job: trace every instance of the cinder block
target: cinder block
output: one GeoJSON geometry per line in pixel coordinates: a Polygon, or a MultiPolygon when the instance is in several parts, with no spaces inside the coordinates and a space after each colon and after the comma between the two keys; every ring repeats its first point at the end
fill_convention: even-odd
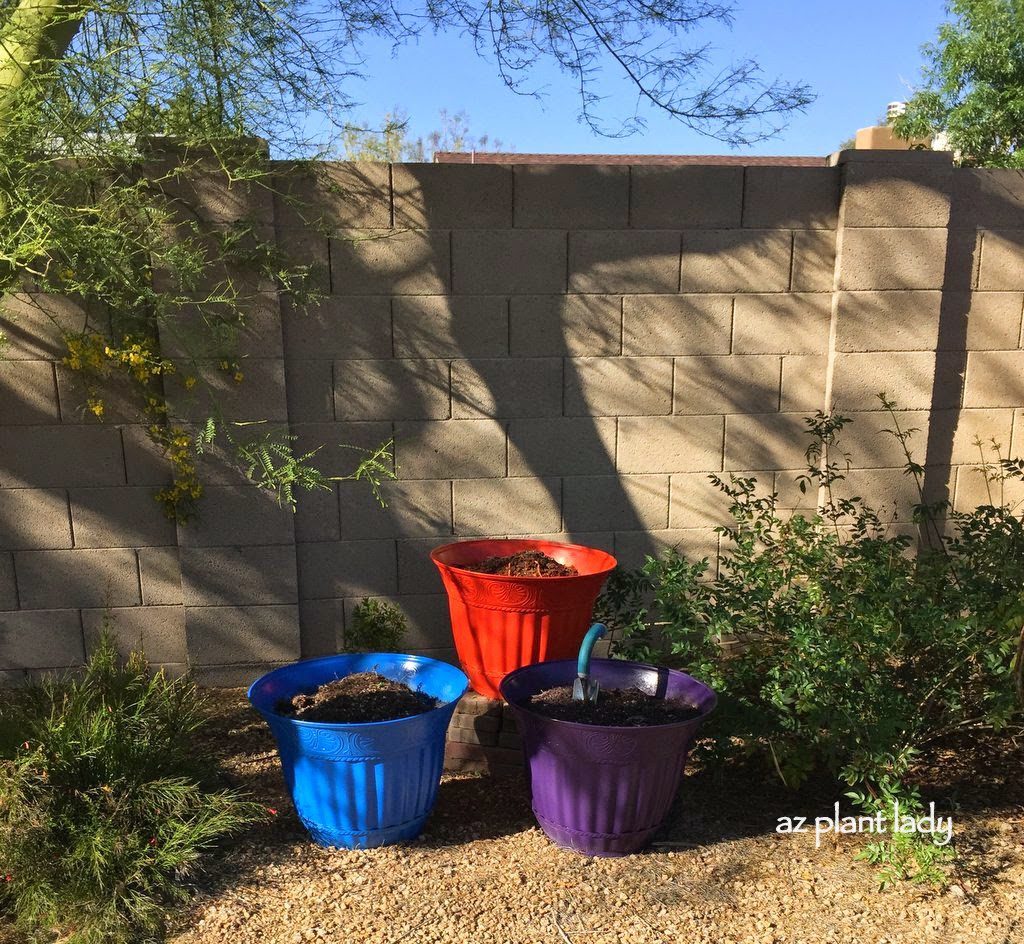
{"type": "Polygon", "coordinates": [[[440,576],[429,555],[431,550],[448,542],[449,538],[436,536],[428,538],[401,539],[396,542],[397,548],[398,587],[399,594],[435,594],[444,591],[440,576]]]}
{"type": "Polygon", "coordinates": [[[335,396],[335,417],[340,420],[444,419],[450,416],[449,363],[440,359],[397,359],[393,360],[337,361],[334,368],[335,396]]]}
{"type": "Polygon", "coordinates": [[[170,483],[171,479],[170,465],[160,446],[153,442],[144,426],[138,425],[122,426],[121,431],[124,454],[124,465],[128,485],[141,485],[162,486],[170,483]]]}
{"type": "Polygon", "coordinates": [[[60,363],[54,365],[61,419],[63,423],[95,425],[100,424],[140,423],[145,421],[140,406],[142,400],[138,389],[126,375],[116,374],[105,379],[98,391],[103,405],[103,417],[97,417],[89,406],[89,398],[94,394],[83,372],[71,370],[60,363]]]}
{"type": "MultiPolygon", "coordinates": [[[[186,637],[189,656],[194,665],[229,665],[233,664],[291,662],[298,658],[300,651],[300,636],[297,605],[267,605],[263,606],[227,606],[186,608],[186,637]]],[[[262,673],[254,669],[247,676],[250,682],[262,673]]]]}
{"type": "Polygon", "coordinates": [[[735,300],[733,339],[733,352],[739,354],[819,354],[827,352],[832,308],[831,295],[824,293],[785,293],[761,295],[738,295],[735,300]]]}
{"type": "Polygon", "coordinates": [[[681,357],[675,359],[673,413],[693,415],[739,413],[763,413],[778,409],[781,379],[781,360],[778,356],[764,355],[732,355],[704,357],[681,357]]]}
{"type": "Polygon", "coordinates": [[[264,547],[187,547],[181,549],[182,590],[186,606],[254,605],[298,602],[295,551],[291,545],[275,545],[264,547]]]}
{"type": "Polygon", "coordinates": [[[725,417],[724,469],[737,471],[755,469],[770,470],[801,468],[806,464],[805,451],[809,441],[803,413],[767,413],[769,414],[732,415],[725,417]]]}
{"type": "Polygon", "coordinates": [[[671,413],[672,399],[672,359],[668,357],[621,357],[617,358],[570,358],[565,361],[565,388],[564,411],[568,416],[631,415],[655,415],[671,413]]]}
{"type": "Polygon", "coordinates": [[[69,492],[76,547],[88,548],[165,546],[175,543],[175,526],[155,499],[153,488],[120,486],[107,488],[73,488],[69,492]]]}
{"type": "Polygon", "coordinates": [[[188,665],[189,676],[202,688],[246,689],[254,680],[271,671],[294,660],[279,660],[267,662],[244,662],[229,664],[216,664],[206,665],[193,662],[188,665]]]}
{"type": "Polygon", "coordinates": [[[966,380],[963,402],[965,407],[1019,407],[1024,405],[1024,351],[973,351],[968,354],[966,380]]]}
{"type": "Polygon", "coordinates": [[[15,488],[0,490],[0,549],[55,549],[73,547],[67,496],[63,489],[42,489],[15,488]]]}
{"type": "Polygon", "coordinates": [[[937,345],[943,293],[938,291],[902,291],[898,292],[839,292],[837,300],[838,308],[836,350],[845,352],[902,351],[934,351],[937,345]]]}
{"type": "Polygon", "coordinates": [[[500,296],[410,296],[393,298],[392,303],[392,324],[394,353],[396,357],[487,357],[507,354],[509,349],[508,300],[500,296]]]}
{"type": "Polygon", "coordinates": [[[615,533],[615,555],[621,566],[628,569],[641,567],[649,556],[663,557],[669,549],[674,549],[692,562],[708,559],[708,577],[716,576],[719,547],[719,535],[711,528],[691,529],[667,529],[644,532],[626,531],[615,533]]]}
{"type": "Polygon", "coordinates": [[[310,268],[304,282],[306,287],[317,290],[322,293],[330,293],[332,289],[331,278],[330,243],[327,236],[312,227],[283,227],[279,224],[276,228],[276,240],[278,246],[288,259],[300,260],[302,264],[310,268]]]}
{"type": "Polygon", "coordinates": [[[0,611],[18,609],[19,605],[14,567],[13,554],[6,552],[0,552],[0,611]]]}
{"type": "MultiPolygon", "coordinates": [[[[712,528],[730,523],[731,517],[728,511],[730,500],[711,480],[711,476],[705,472],[672,474],[671,481],[669,528],[674,529],[712,528]]],[[[770,491],[774,478],[772,473],[762,473],[766,478],[766,491],[770,491]]],[[[727,482],[729,476],[723,476],[727,482]]]]}
{"type": "Polygon", "coordinates": [[[723,418],[719,415],[684,417],[619,417],[618,424],[617,466],[621,473],[645,472],[717,471],[721,469],[723,442],[723,418]]]}
{"type": "Polygon", "coordinates": [[[391,357],[392,352],[390,299],[385,296],[365,295],[351,298],[336,295],[329,296],[305,309],[297,308],[288,296],[282,296],[281,317],[286,355],[288,359],[350,359],[391,357]]]}
{"type": "Polygon", "coordinates": [[[946,230],[937,228],[860,228],[844,231],[839,277],[839,288],[845,290],[942,289],[944,275],[946,251],[946,230]]]}
{"type": "Polygon", "coordinates": [[[105,320],[94,315],[90,316],[78,302],[69,298],[38,293],[6,293],[0,301],[0,330],[7,338],[3,353],[5,360],[58,361],[65,355],[67,350],[63,338],[64,333],[105,329],[105,320]]]}
{"type": "Polygon", "coordinates": [[[614,552],[614,533],[610,531],[596,531],[563,530],[555,532],[533,532],[523,535],[515,535],[510,537],[520,537],[540,541],[575,544],[603,550],[610,554],[614,552]]]}
{"type": "Polygon", "coordinates": [[[989,505],[1019,507],[1024,504],[1024,482],[1018,479],[1012,479],[1002,482],[989,482],[981,469],[976,466],[961,466],[956,469],[954,508],[958,511],[969,512],[983,505],[989,505]]]}
{"type": "Polygon", "coordinates": [[[147,155],[146,174],[148,179],[168,200],[175,219],[226,222],[250,220],[268,223],[273,221],[273,198],[274,184],[270,177],[258,173],[250,178],[232,176],[226,173],[220,159],[208,153],[201,154],[192,149],[176,152],[161,148],[155,154],[147,155]]]}
{"type": "MultiPolygon", "coordinates": [[[[988,443],[993,439],[1002,446],[1005,455],[1011,440],[1014,411],[1009,409],[948,409],[950,410],[919,411],[897,410],[896,419],[903,430],[915,429],[909,445],[916,461],[934,466],[946,463],[959,464],[975,464],[981,459],[976,440],[988,443]]],[[[841,441],[843,450],[851,455],[854,468],[885,468],[902,469],[906,461],[901,447],[894,437],[885,431],[894,428],[893,418],[886,411],[852,412],[847,414],[852,422],[843,430],[841,441]]]]}
{"type": "Polygon", "coordinates": [[[467,480],[461,479],[453,482],[453,514],[454,530],[457,535],[491,535],[495,533],[518,534],[534,532],[558,531],[561,526],[561,481],[556,478],[523,478],[514,478],[467,480]]]}
{"type": "Polygon", "coordinates": [[[496,716],[500,718],[502,714],[502,702],[498,700],[491,700],[470,689],[460,700],[456,708],[456,714],[460,715],[483,716],[496,716]]]}
{"type": "Polygon", "coordinates": [[[452,260],[454,291],[459,294],[524,294],[562,293],[566,287],[566,237],[564,232],[548,230],[495,230],[465,231],[457,230],[452,233],[452,260]]]}
{"type": "Polygon", "coordinates": [[[497,731],[478,730],[471,728],[463,728],[453,725],[449,729],[447,735],[448,743],[459,743],[474,744],[486,747],[496,747],[498,740],[497,731]]]}
{"type": "Polygon", "coordinates": [[[835,276],[836,234],[835,230],[798,230],[793,232],[793,257],[790,289],[794,292],[828,292],[832,290],[835,276]]]}
{"type": "Polygon", "coordinates": [[[880,163],[872,164],[863,163],[848,165],[845,170],[843,204],[843,227],[946,227],[950,219],[950,195],[954,170],[950,165],[913,165],[880,163]]]}
{"type": "Polygon", "coordinates": [[[5,425],[35,425],[61,422],[53,364],[46,361],[11,360],[0,358],[0,415],[5,425]]]}
{"type": "Polygon", "coordinates": [[[336,654],[344,648],[344,601],[340,599],[302,601],[299,606],[301,638],[301,652],[302,658],[316,657],[336,654]]]}
{"type": "Polygon", "coordinates": [[[571,231],[569,238],[569,291],[584,293],[673,293],[679,291],[680,234],[676,231],[612,231],[571,231]]]}
{"type": "Polygon", "coordinates": [[[633,165],[631,169],[631,192],[630,225],[635,228],[669,229],[676,228],[723,228],[738,227],[741,222],[744,168],[739,166],[691,165],[674,166],[662,165],[633,165]]]}
{"type": "Polygon", "coordinates": [[[638,295],[623,298],[622,331],[623,353],[629,355],[680,355],[725,354],[730,353],[733,310],[733,298],[728,295],[638,295]]]}
{"type": "Polygon", "coordinates": [[[290,359],[285,361],[286,397],[289,416],[294,423],[318,423],[334,421],[334,362],[328,360],[290,359]]]}
{"type": "Polygon", "coordinates": [[[394,540],[369,540],[316,543],[297,545],[299,595],[301,600],[394,594],[397,589],[396,556],[394,540]]]}
{"type": "Polygon", "coordinates": [[[833,401],[841,411],[880,409],[878,394],[884,392],[903,409],[927,409],[931,406],[937,359],[932,351],[858,354],[836,354],[833,377],[833,401]]]}
{"type": "Polygon", "coordinates": [[[540,165],[517,165],[514,169],[514,226],[521,228],[590,229],[621,228],[629,225],[630,167],[623,165],[540,165]]]}
{"type": "Polygon", "coordinates": [[[621,301],[618,297],[595,295],[529,295],[510,298],[510,353],[519,356],[568,355],[581,356],[616,355],[621,351],[621,301]]]}
{"type": "Polygon", "coordinates": [[[780,404],[780,411],[785,412],[805,411],[808,416],[817,410],[825,408],[825,393],[828,359],[826,355],[787,355],[782,358],[782,374],[780,404]]]}
{"type": "Polygon", "coordinates": [[[833,229],[837,226],[840,186],[840,172],[838,168],[822,167],[750,166],[745,169],[745,184],[743,208],[743,226],[754,228],[833,229]]]}
{"type": "Polygon", "coordinates": [[[25,609],[56,609],[67,607],[131,606],[141,603],[137,558],[134,550],[125,549],[20,551],[15,554],[15,564],[21,605],[25,609]]]}
{"type": "MultiPolygon", "coordinates": [[[[338,494],[338,483],[332,481],[327,489],[302,490],[296,493],[295,528],[296,542],[335,541],[340,539],[340,514],[338,494]]],[[[362,483],[362,489],[370,490],[366,483],[362,483]]]]}
{"type": "Polygon", "coordinates": [[[125,483],[125,471],[120,432],[116,427],[86,426],[38,426],[34,427],[0,427],[0,454],[5,458],[0,473],[0,487],[38,486],[111,485],[125,483]]]}
{"type": "Polygon", "coordinates": [[[614,468],[616,433],[614,417],[596,417],[583,416],[542,419],[517,419],[508,424],[509,476],[531,476],[612,473],[614,468]]]}
{"type": "Polygon", "coordinates": [[[183,600],[180,558],[178,548],[173,546],[161,547],[140,548],[138,552],[142,602],[146,606],[181,604],[183,600]]]}
{"type": "Polygon", "coordinates": [[[684,232],[682,240],[682,260],[680,292],[781,292],[789,290],[792,249],[792,235],[788,232],[749,229],[745,230],[713,230],[684,232]]]}
{"type": "Polygon", "coordinates": [[[0,666],[5,670],[64,668],[83,664],[85,657],[79,611],[62,609],[12,612],[0,612],[0,666]]]}
{"type": "Polygon", "coordinates": [[[449,275],[451,268],[449,234],[443,231],[394,230],[349,230],[340,232],[330,239],[330,265],[332,292],[343,295],[444,294],[449,290],[449,275]]]}
{"type": "Polygon", "coordinates": [[[239,365],[243,380],[237,381],[231,372],[221,369],[218,362],[203,362],[196,368],[190,365],[164,378],[164,389],[172,417],[194,423],[203,423],[209,416],[221,416],[231,421],[244,422],[287,422],[288,414],[285,381],[285,362],[278,358],[247,358],[239,365]],[[198,375],[201,381],[189,390],[186,385],[187,377],[198,375]]]}
{"type": "Polygon", "coordinates": [[[453,420],[445,422],[400,422],[395,424],[395,449],[396,471],[399,479],[449,479],[455,477],[475,478],[484,477],[500,477],[506,475],[506,433],[504,424],[494,420],[453,420]]]}
{"type": "Polygon", "coordinates": [[[409,480],[384,482],[380,486],[383,507],[364,482],[340,482],[341,510],[341,539],[350,540],[396,537],[444,536],[452,534],[451,511],[451,483],[444,480],[409,480]]]}
{"type": "MultiPolygon", "coordinates": [[[[971,351],[982,350],[1011,350],[1020,347],[1022,311],[1024,307],[1024,294],[1017,292],[943,292],[944,298],[943,304],[954,318],[966,318],[966,349],[971,351]]],[[[949,337],[939,337],[940,349],[962,350],[964,343],[960,335],[956,334],[949,337]]]]}
{"type": "Polygon", "coordinates": [[[270,492],[253,486],[215,486],[206,488],[199,506],[197,519],[180,526],[178,531],[179,545],[184,546],[262,545],[294,543],[294,529],[293,514],[287,506],[281,506],[270,492]]]}
{"type": "MultiPolygon", "coordinates": [[[[356,471],[360,463],[386,446],[393,438],[393,426],[391,422],[339,422],[292,424],[291,431],[296,438],[292,447],[299,455],[315,450],[315,454],[309,461],[324,474],[330,476],[349,476],[356,471]]],[[[389,455],[384,455],[380,460],[387,470],[393,469],[393,462],[389,455]]]]}
{"type": "Polygon", "coordinates": [[[86,648],[90,655],[97,645],[108,613],[110,617],[109,630],[121,654],[125,657],[133,651],[141,651],[151,665],[179,664],[187,661],[185,634],[185,612],[182,606],[140,606],[109,609],[86,609],[81,612],[86,648]]]}
{"type": "Polygon", "coordinates": [[[563,382],[563,362],[561,357],[454,360],[451,366],[452,415],[456,418],[492,417],[499,418],[560,416],[562,412],[563,382]]]}
{"type": "Polygon", "coordinates": [[[165,356],[173,358],[187,358],[194,352],[209,349],[211,339],[218,333],[211,327],[210,320],[219,317],[235,329],[232,344],[233,350],[243,357],[281,357],[283,352],[281,313],[282,305],[277,292],[260,292],[237,299],[235,308],[211,303],[200,309],[198,305],[185,306],[164,316],[159,325],[160,350],[165,356]]]}
{"type": "Polygon", "coordinates": [[[389,164],[365,161],[353,162],[318,162],[278,162],[274,183],[275,188],[274,211],[278,226],[297,229],[307,228],[328,231],[350,228],[385,228],[391,226],[391,192],[389,164]]]}
{"type": "Polygon", "coordinates": [[[513,184],[511,167],[485,164],[463,165],[418,163],[392,165],[395,226],[430,229],[497,229],[513,226],[513,184]]]}
{"type": "Polygon", "coordinates": [[[563,520],[566,529],[574,531],[632,530],[646,530],[666,527],[668,522],[669,479],[667,475],[631,475],[627,476],[568,476],[563,481],[563,520]]]}
{"type": "Polygon", "coordinates": [[[1017,168],[973,168],[959,167],[952,174],[952,201],[950,223],[952,227],[1001,229],[1019,227],[1024,216],[1024,177],[1017,168]]]}
{"type": "Polygon", "coordinates": [[[845,497],[858,497],[867,505],[879,513],[883,521],[912,522],[913,507],[922,500],[915,481],[911,476],[904,475],[902,470],[882,469],[851,469],[846,472],[846,478],[834,488],[837,495],[845,497]]]}
{"type": "Polygon", "coordinates": [[[987,231],[982,234],[982,243],[978,287],[983,290],[1016,291],[1024,287],[1024,229],[987,231]]]}
{"type": "MultiPolygon", "coordinates": [[[[389,600],[399,606],[407,620],[407,630],[403,639],[402,650],[415,652],[424,650],[447,649],[451,646],[447,598],[442,593],[431,595],[407,595],[389,600]]],[[[352,611],[362,600],[356,598],[344,600],[346,626],[351,625],[352,611]]]]}

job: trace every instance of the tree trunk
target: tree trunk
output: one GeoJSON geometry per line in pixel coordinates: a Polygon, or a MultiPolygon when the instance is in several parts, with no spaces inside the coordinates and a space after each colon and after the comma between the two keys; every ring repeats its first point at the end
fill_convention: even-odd
{"type": "Polygon", "coordinates": [[[90,0],[20,0],[0,28],[0,134],[12,108],[18,91],[28,79],[45,71],[51,63],[63,56],[75,35],[83,18],[91,7],[90,0]]]}

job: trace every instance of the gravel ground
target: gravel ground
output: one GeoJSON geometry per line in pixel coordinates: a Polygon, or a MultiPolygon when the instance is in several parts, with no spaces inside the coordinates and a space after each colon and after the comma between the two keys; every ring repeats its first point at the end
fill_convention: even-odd
{"type": "Polygon", "coordinates": [[[969,754],[950,748],[921,777],[927,792],[940,800],[940,811],[954,806],[961,863],[948,889],[937,893],[905,883],[893,891],[879,892],[872,867],[852,861],[860,840],[854,837],[833,838],[816,851],[813,835],[778,836],[773,829],[782,815],[828,815],[840,791],[829,785],[786,795],[769,777],[738,771],[688,776],[678,808],[659,845],[646,853],[622,859],[585,858],[553,847],[533,822],[523,781],[446,776],[424,835],[412,845],[360,852],[333,852],[313,846],[305,837],[287,799],[268,730],[246,706],[242,692],[215,693],[218,713],[209,741],[222,756],[230,778],[279,813],[217,854],[173,937],[175,944],[294,944],[316,940],[376,944],[478,941],[490,944],[648,944],[756,942],[871,944],[957,943],[1016,944],[1024,938],[1024,746],[1009,755],[975,742],[969,754]]]}

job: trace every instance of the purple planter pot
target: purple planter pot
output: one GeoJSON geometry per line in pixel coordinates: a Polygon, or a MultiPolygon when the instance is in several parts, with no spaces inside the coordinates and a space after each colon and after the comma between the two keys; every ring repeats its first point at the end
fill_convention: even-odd
{"type": "Polygon", "coordinates": [[[617,727],[585,725],[546,718],[524,706],[530,696],[553,687],[571,684],[577,675],[575,659],[529,665],[507,674],[499,688],[516,717],[527,765],[534,813],[547,836],[558,845],[589,855],[622,856],[641,850],[662,824],[679,789],[690,745],[699,727],[716,706],[717,696],[708,686],[679,671],[618,660],[592,660],[591,673],[603,690],[635,687],[653,695],[683,699],[701,711],[698,716],[686,722],[644,727],[617,727]]]}

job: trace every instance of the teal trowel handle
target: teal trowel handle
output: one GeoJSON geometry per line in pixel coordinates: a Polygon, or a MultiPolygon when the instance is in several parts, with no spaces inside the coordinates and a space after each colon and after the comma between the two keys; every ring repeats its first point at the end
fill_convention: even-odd
{"type": "Polygon", "coordinates": [[[593,649],[598,639],[606,634],[607,628],[604,624],[594,623],[587,632],[581,644],[578,657],[577,674],[582,677],[589,677],[589,668],[593,649]]]}

